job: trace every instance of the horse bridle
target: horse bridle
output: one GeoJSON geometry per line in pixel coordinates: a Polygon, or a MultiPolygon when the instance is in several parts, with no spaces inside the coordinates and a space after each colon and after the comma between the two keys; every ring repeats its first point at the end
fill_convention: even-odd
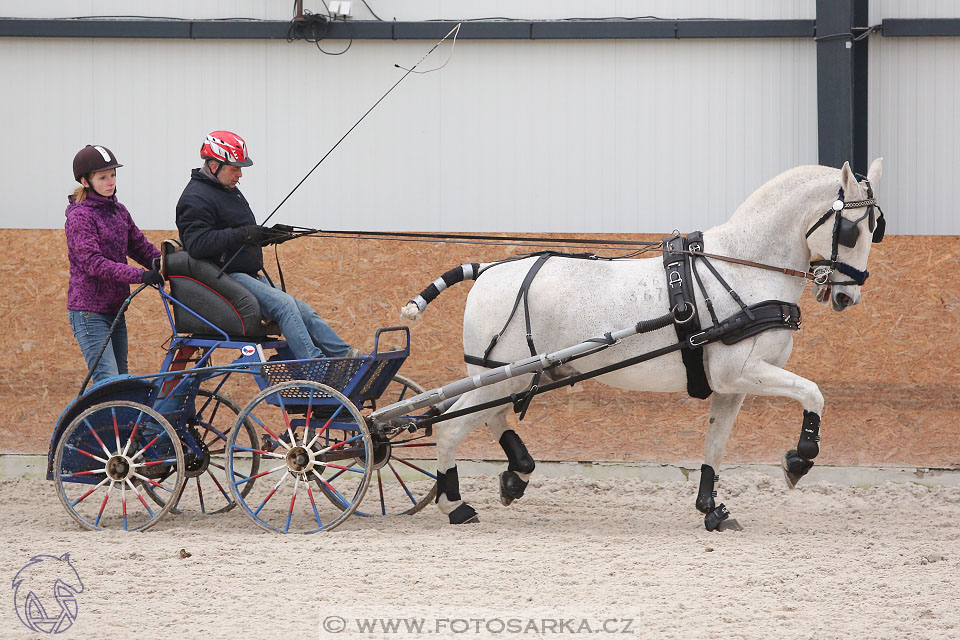
{"type": "Polygon", "coordinates": [[[809,238],[811,234],[828,220],[831,215],[835,215],[832,244],[832,254],[829,260],[816,260],[810,262],[810,271],[802,271],[736,258],[703,252],[700,244],[692,244],[689,249],[680,252],[694,256],[712,258],[727,262],[769,270],[813,281],[817,285],[863,285],[869,275],[867,270],[862,271],[838,260],[838,245],[854,248],[859,240],[860,231],[858,224],[865,216],[869,218],[869,229],[873,234],[872,243],[880,243],[884,237],[885,223],[883,212],[877,203],[868,179],[861,176],[867,191],[868,199],[846,202],[842,185],[838,190],[838,198],[828,210],[808,230],[805,237],[809,238]],[[853,209],[867,207],[866,213],[855,221],[848,220],[842,216],[843,209],[853,209]],[[836,270],[852,279],[848,281],[833,282],[829,280],[836,270]],[[875,216],[874,207],[879,211],[879,216],[875,216]]]}
{"type": "Polygon", "coordinates": [[[873,235],[872,243],[881,243],[885,230],[885,220],[882,209],[878,205],[869,181],[865,177],[863,182],[866,187],[868,199],[845,202],[843,187],[839,187],[837,199],[829,210],[822,215],[807,231],[805,237],[809,238],[811,234],[831,217],[835,217],[833,230],[831,256],[829,260],[824,259],[811,261],[812,279],[816,285],[852,285],[863,286],[870,273],[866,270],[861,271],[850,265],[838,260],[838,249],[840,244],[851,249],[856,246],[860,235],[859,222],[868,217],[868,226],[873,235]],[[843,217],[842,213],[844,209],[864,208],[868,210],[857,220],[849,220],[843,217]],[[847,281],[831,281],[830,278],[835,270],[851,278],[847,281]],[[875,216],[874,207],[879,211],[879,216],[875,216]]]}

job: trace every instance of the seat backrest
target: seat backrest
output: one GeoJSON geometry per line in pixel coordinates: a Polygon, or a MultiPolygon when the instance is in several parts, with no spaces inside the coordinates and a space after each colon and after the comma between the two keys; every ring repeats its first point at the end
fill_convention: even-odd
{"type": "MultiPolygon", "coordinates": [[[[172,296],[230,336],[263,337],[267,336],[267,329],[261,321],[260,305],[250,291],[225,273],[218,276],[219,269],[211,262],[193,258],[185,251],[177,251],[173,243],[165,240],[163,248],[163,272],[169,283],[172,296]]],[[[175,328],[178,333],[201,334],[217,333],[214,329],[178,305],[173,304],[175,328]]]]}

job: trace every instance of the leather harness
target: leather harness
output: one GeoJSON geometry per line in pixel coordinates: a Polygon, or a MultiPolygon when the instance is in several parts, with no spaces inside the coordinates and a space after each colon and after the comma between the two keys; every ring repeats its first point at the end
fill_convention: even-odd
{"type": "MultiPolygon", "coordinates": [[[[663,240],[663,257],[668,289],[670,309],[666,315],[638,323],[639,334],[674,325],[679,341],[666,347],[597,369],[556,381],[541,388],[540,381],[544,369],[535,373],[531,385],[525,392],[511,396],[515,411],[523,418],[534,395],[566,384],[570,384],[642,362],[679,349],[687,374],[687,391],[693,397],[704,399],[712,393],[707,380],[703,363],[703,345],[718,341],[730,345],[771,329],[799,330],[801,323],[800,309],[796,304],[779,301],[766,301],[747,306],[703,255],[703,240],[701,231],[682,236],[677,234],[663,240]],[[721,321],[716,315],[696,267],[701,260],[741,308],[739,312],[721,321]],[[697,282],[713,324],[702,330],[691,280],[697,282]]],[[[531,267],[522,282],[512,309],[504,326],[491,340],[482,357],[464,354],[464,362],[489,368],[504,366],[510,363],[490,359],[491,353],[523,302],[527,345],[532,357],[537,354],[532,332],[528,296],[530,287],[536,275],[548,259],[554,256],[581,259],[599,259],[591,254],[570,254],[548,251],[535,254],[538,258],[531,267]]],[[[585,357],[614,345],[613,340],[598,339],[597,349],[575,357],[585,357]]]]}

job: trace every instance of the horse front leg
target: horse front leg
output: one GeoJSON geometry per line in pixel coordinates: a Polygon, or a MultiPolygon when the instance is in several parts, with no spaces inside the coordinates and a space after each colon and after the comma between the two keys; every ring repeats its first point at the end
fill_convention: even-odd
{"type": "Polygon", "coordinates": [[[803,406],[803,421],[797,447],[786,452],[780,461],[789,487],[794,488],[799,480],[813,467],[813,459],[819,454],[820,421],[825,401],[816,383],[764,361],[752,360],[745,363],[738,375],[717,385],[717,390],[724,393],[735,392],[757,395],[776,396],[792,398],[803,406]]]}
{"type": "Polygon", "coordinates": [[[711,531],[718,529],[721,523],[729,517],[729,512],[723,504],[717,505],[715,500],[717,496],[716,484],[719,480],[718,469],[734,423],[746,394],[724,394],[714,393],[711,398],[709,421],[707,429],[705,445],[705,462],[701,467],[701,473],[696,508],[705,515],[704,522],[706,530],[711,531]]]}

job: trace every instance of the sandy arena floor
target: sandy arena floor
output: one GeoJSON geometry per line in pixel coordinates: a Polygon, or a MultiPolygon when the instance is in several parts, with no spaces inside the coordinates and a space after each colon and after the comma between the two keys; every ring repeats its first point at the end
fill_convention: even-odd
{"type": "MultiPolygon", "coordinates": [[[[33,555],[68,553],[84,585],[75,624],[59,638],[186,638],[519,637],[587,635],[598,637],[769,638],[943,638],[960,636],[960,488],[894,483],[863,489],[812,483],[790,492],[782,482],[752,471],[723,477],[718,490],[743,530],[708,534],[694,508],[695,482],[657,484],[631,479],[611,483],[582,478],[535,479],[525,498],[508,508],[499,506],[495,477],[463,479],[462,492],[480,512],[480,524],[453,528],[433,506],[415,516],[383,520],[355,517],[333,532],[308,536],[281,536],[263,532],[237,510],[218,516],[169,515],[148,533],[81,532],[58,503],[52,483],[23,479],[0,479],[0,575],[10,581],[33,555]],[[356,632],[356,619],[395,616],[424,620],[423,633],[356,632]]],[[[0,625],[1,638],[39,638],[17,619],[9,590],[0,625]]]]}

